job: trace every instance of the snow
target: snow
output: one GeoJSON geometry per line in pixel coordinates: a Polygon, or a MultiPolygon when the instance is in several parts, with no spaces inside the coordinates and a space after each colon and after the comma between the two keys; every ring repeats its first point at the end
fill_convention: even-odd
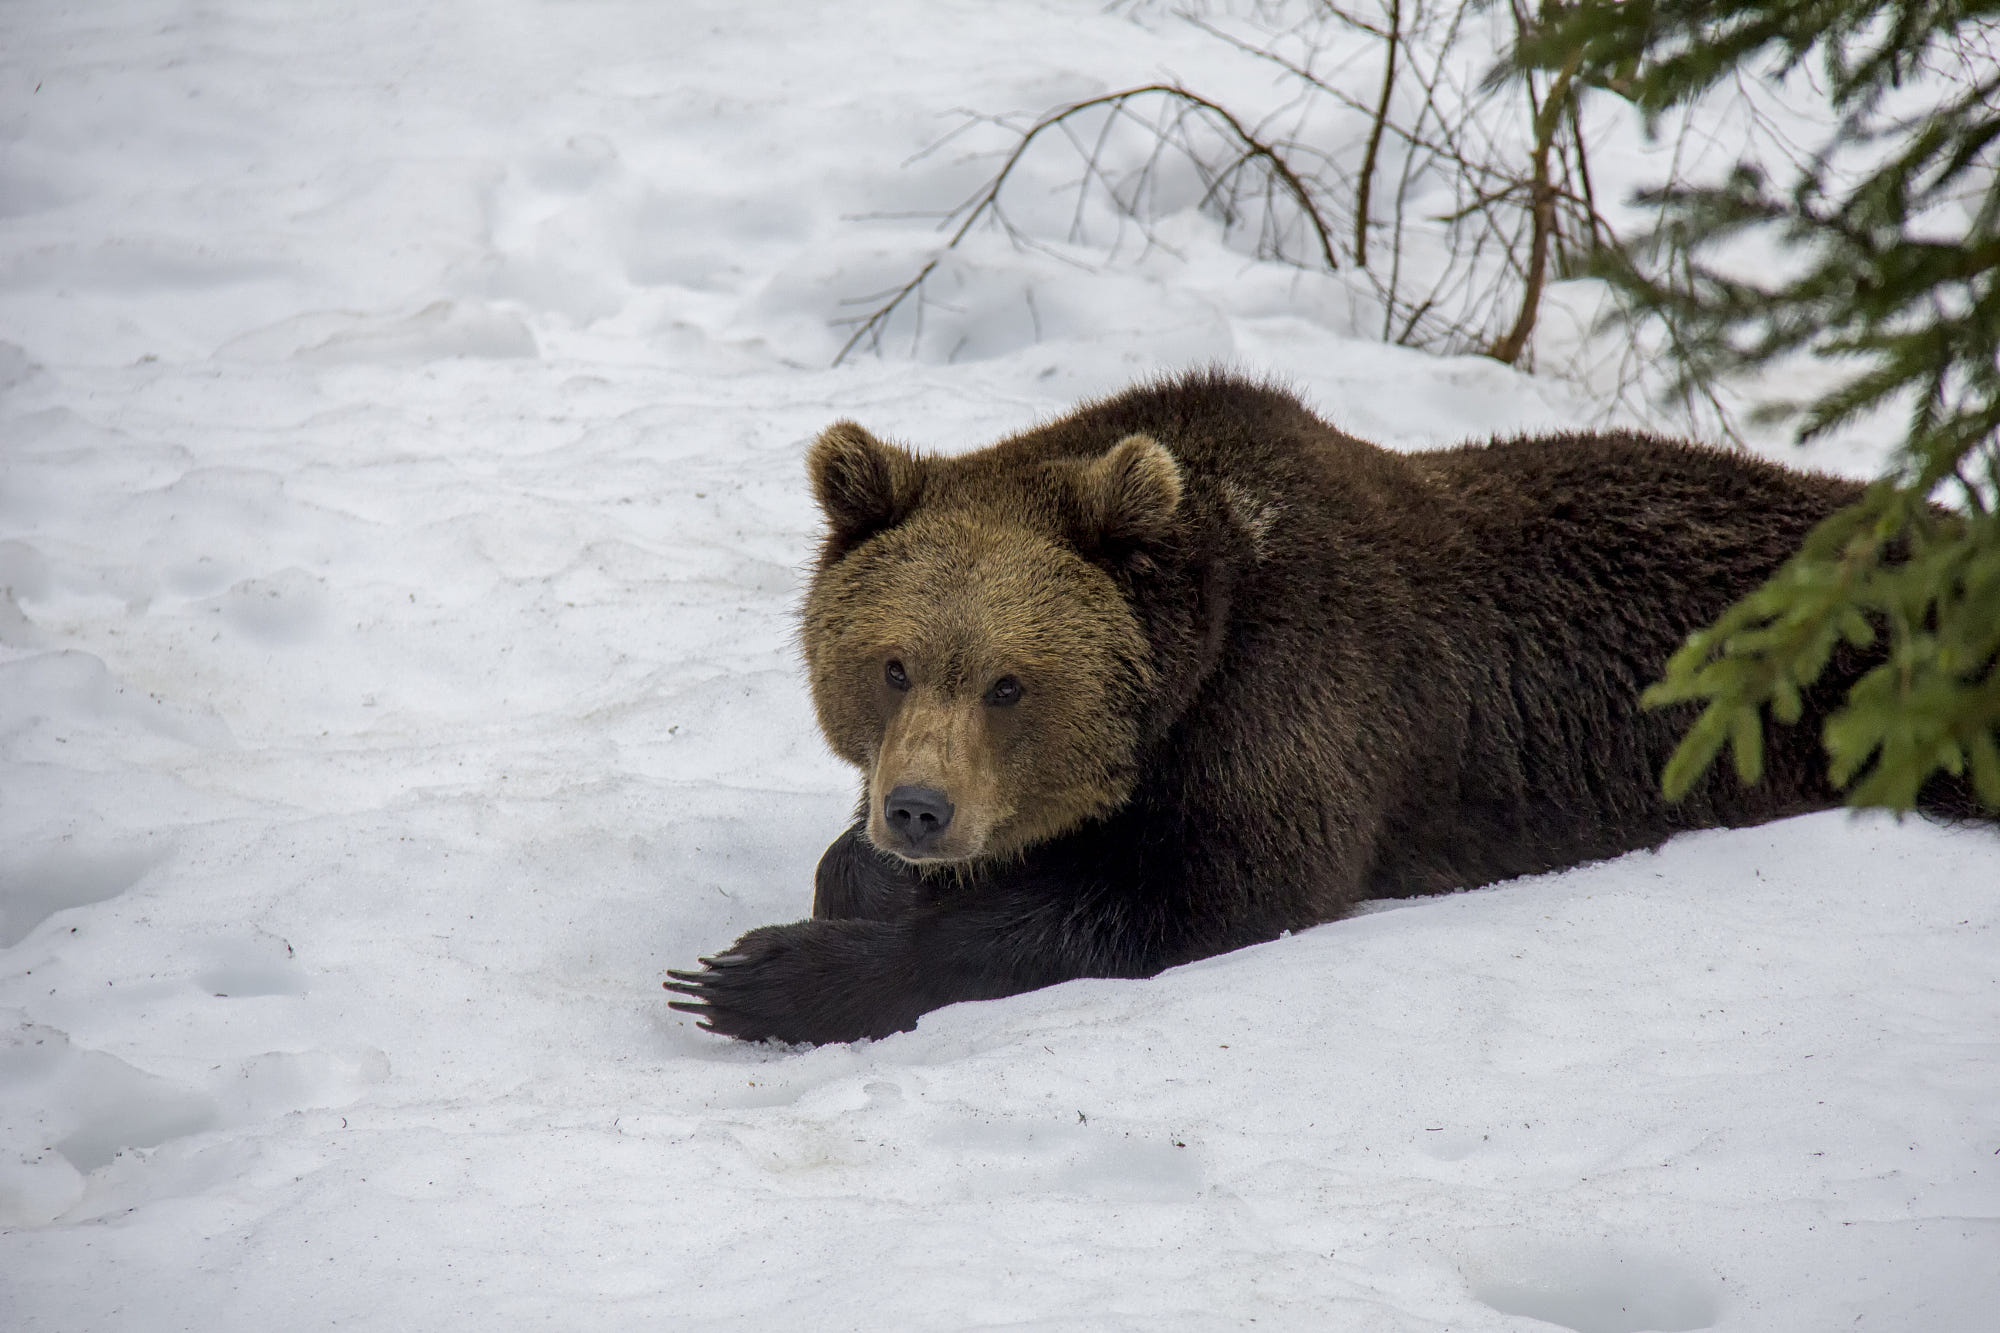
{"type": "MultiPolygon", "coordinates": [[[[1403,447],[1591,420],[1593,403],[1560,381],[1373,344],[1354,289],[1247,258],[1194,214],[1163,224],[1178,253],[1133,251],[1100,272],[984,237],[950,271],[953,295],[883,357],[831,369],[843,300],[900,281],[937,238],[912,212],[955,203],[992,161],[922,151],[974,111],[1029,110],[1173,72],[1229,98],[1270,97],[1270,72],[1155,8],[1070,0],[848,4],[106,4],[0,13],[0,1328],[29,1330],[517,1327],[1064,1328],[1984,1330],[2000,1306],[2000,843],[1991,832],[1828,813],[1454,897],[1400,904],[1139,983],[1094,981],[928,1015],[914,1033],[858,1046],[788,1050],[721,1043],[666,1008],[660,972],[809,907],[811,865],[845,820],[855,784],[816,737],[790,627],[815,526],[800,470],[804,443],[838,416],[932,448],[967,448],[1153,371],[1214,359],[1284,375],[1348,429],[1403,447]]],[[[1829,465],[1864,471],[1877,456],[1848,443],[1829,465]]]]}

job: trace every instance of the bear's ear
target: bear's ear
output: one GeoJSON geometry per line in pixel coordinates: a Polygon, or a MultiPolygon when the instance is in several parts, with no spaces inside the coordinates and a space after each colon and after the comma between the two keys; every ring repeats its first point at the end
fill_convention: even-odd
{"type": "Polygon", "coordinates": [[[825,430],[809,450],[807,464],[813,493],[828,523],[829,551],[841,552],[875,532],[895,525],[914,507],[922,484],[922,462],[906,451],[883,442],[852,421],[839,421],[825,430]]]}
{"type": "Polygon", "coordinates": [[[1098,542],[1109,545],[1137,544],[1164,535],[1180,505],[1183,489],[1182,473],[1174,457],[1150,435],[1133,434],[1120,441],[1108,452],[1085,467],[1081,481],[1081,498],[1098,542]]]}

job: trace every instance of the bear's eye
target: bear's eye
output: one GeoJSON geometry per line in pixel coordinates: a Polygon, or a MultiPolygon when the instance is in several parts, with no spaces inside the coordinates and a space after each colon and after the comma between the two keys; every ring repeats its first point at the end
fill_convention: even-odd
{"type": "Polygon", "coordinates": [[[1022,688],[1018,680],[1011,676],[1006,676],[995,682],[985,694],[985,702],[991,706],[1001,707],[1010,706],[1018,702],[1022,696],[1022,688]]]}
{"type": "Polygon", "coordinates": [[[907,691],[910,687],[910,682],[904,666],[899,660],[891,659],[885,665],[885,678],[890,687],[899,691],[907,691]]]}

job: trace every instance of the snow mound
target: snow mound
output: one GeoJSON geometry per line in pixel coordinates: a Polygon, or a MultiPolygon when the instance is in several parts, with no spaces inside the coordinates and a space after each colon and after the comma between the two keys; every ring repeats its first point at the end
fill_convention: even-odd
{"type": "MultiPolygon", "coordinates": [[[[816,532],[801,461],[812,435],[839,416],[929,449],[964,450],[1144,376],[1213,360],[1286,379],[1346,428],[1399,448],[1592,420],[1576,391],[1480,360],[1439,361],[1369,341],[1358,286],[1257,261],[1193,209],[1160,219],[1161,248],[1118,256],[979,234],[944,263],[931,307],[885,336],[886,357],[829,368],[857,299],[904,281],[942,241],[924,217],[970,192],[993,159],[933,144],[972,111],[1029,110],[1172,75],[1249,106],[1270,105],[1271,69],[1154,6],[914,0],[810,7],[643,3],[157,7],[115,0],[0,11],[0,998],[0,1325],[10,1330],[526,1327],[1527,1330],[1989,1330],[2000,1303],[2000,841],[1990,832],[1829,813],[1449,898],[1400,903],[1141,983],[1090,981],[928,1015],[914,1032],[859,1046],[790,1051],[717,1042],[666,1008],[660,972],[808,907],[813,862],[852,810],[853,780],[819,742],[791,630],[816,532]]],[[[1378,77],[1360,45],[1329,53],[1328,77],[1378,77]]]]}

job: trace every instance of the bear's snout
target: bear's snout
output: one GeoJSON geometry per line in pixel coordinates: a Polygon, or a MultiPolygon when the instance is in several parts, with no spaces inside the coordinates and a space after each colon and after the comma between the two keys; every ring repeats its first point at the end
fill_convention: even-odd
{"type": "Polygon", "coordinates": [[[931,788],[905,785],[895,788],[886,799],[884,813],[886,821],[895,838],[904,846],[898,849],[921,854],[930,849],[950,825],[955,808],[943,792],[931,788]]]}

